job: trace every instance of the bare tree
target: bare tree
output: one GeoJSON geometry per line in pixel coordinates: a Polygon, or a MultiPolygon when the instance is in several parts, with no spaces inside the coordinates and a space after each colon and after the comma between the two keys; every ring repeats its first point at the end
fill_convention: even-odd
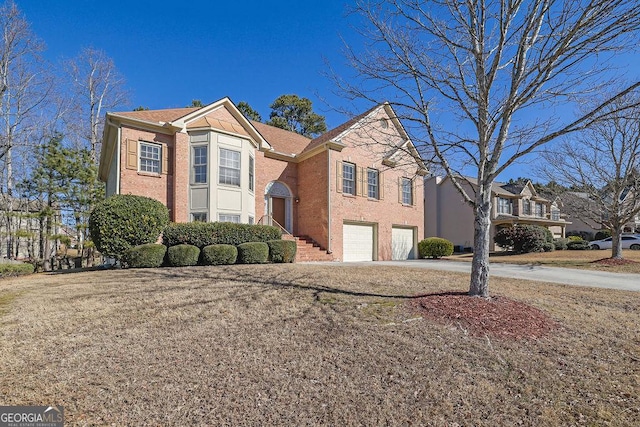
{"type": "Polygon", "coordinates": [[[621,236],[625,226],[633,221],[640,212],[640,107],[624,110],[624,105],[637,105],[637,100],[626,98],[611,104],[606,108],[614,113],[606,120],[594,123],[574,138],[566,139],[559,143],[557,148],[544,154],[547,165],[544,169],[547,175],[565,187],[578,190],[564,193],[561,197],[566,209],[612,231],[612,257],[622,259],[621,236]]]}
{"type": "Polygon", "coordinates": [[[405,124],[414,142],[426,160],[447,173],[463,198],[474,210],[474,252],[469,294],[488,297],[491,211],[491,187],[497,176],[515,162],[552,140],[579,130],[611,113],[606,107],[616,99],[640,87],[640,82],[631,85],[587,112],[574,116],[570,112],[585,99],[612,83],[610,61],[615,55],[636,45],[640,21],[640,9],[634,0],[359,0],[355,9],[364,22],[359,24],[368,46],[362,51],[347,47],[347,56],[356,75],[356,85],[337,78],[341,91],[350,99],[364,99],[376,104],[388,100],[405,124]],[[473,191],[465,190],[464,174],[473,176],[473,191]]]}
{"type": "Polygon", "coordinates": [[[70,132],[70,136],[76,138],[78,145],[83,146],[89,149],[94,163],[99,157],[104,116],[107,110],[124,106],[127,102],[127,93],[124,87],[124,79],[117,70],[113,61],[104,51],[85,47],[77,57],[67,62],[67,69],[73,83],[73,96],[67,122],[67,128],[70,132]]]}
{"type": "Polygon", "coordinates": [[[7,233],[7,256],[11,256],[15,232],[14,228],[13,195],[16,179],[14,168],[16,150],[37,144],[42,128],[41,118],[52,86],[52,81],[40,56],[44,46],[32,32],[28,23],[14,2],[8,1],[0,7],[0,29],[1,33],[0,46],[0,149],[1,175],[0,192],[6,194],[8,201],[2,216],[7,233]]]}

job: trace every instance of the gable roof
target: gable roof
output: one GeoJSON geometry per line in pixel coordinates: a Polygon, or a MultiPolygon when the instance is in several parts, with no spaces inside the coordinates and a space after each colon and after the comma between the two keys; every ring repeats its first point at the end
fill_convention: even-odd
{"type": "Polygon", "coordinates": [[[112,115],[126,117],[158,124],[169,122],[172,122],[181,118],[188,114],[200,109],[197,107],[191,107],[189,108],[178,108],[170,109],[152,110],[132,111],[111,113],[112,115]]]}
{"type": "Polygon", "coordinates": [[[364,118],[380,107],[379,105],[372,108],[361,114],[354,117],[346,122],[311,140],[310,144],[306,147],[304,151],[309,151],[318,146],[324,143],[332,140],[352,127],[364,118]]]}
{"type": "Polygon", "coordinates": [[[255,143],[259,149],[271,149],[270,145],[255,128],[252,124],[237,108],[230,98],[226,97],[202,107],[193,107],[170,109],[107,113],[107,118],[120,119],[132,123],[137,123],[150,125],[156,128],[161,127],[173,132],[184,131],[189,128],[211,128],[247,137],[255,143]],[[225,108],[236,122],[227,121],[217,118],[206,116],[221,108],[225,108]]]}
{"type": "Polygon", "coordinates": [[[304,151],[312,140],[295,132],[279,128],[256,121],[251,121],[251,123],[256,129],[269,143],[274,150],[281,153],[297,155],[304,151]]]}
{"type": "MultiPolygon", "coordinates": [[[[517,196],[521,196],[525,187],[530,186],[535,200],[551,201],[539,196],[529,180],[525,185],[515,184],[510,184],[494,181],[492,187],[492,191],[495,195],[511,197],[517,196]]],[[[477,179],[475,178],[460,175],[455,177],[463,182],[467,182],[471,185],[477,187],[477,179]]],[[[451,177],[447,176],[440,182],[440,184],[451,177]]]]}

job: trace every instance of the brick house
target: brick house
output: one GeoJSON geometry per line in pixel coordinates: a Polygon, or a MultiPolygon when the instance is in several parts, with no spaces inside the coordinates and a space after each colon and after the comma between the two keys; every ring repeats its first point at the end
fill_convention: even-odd
{"type": "MultiPolygon", "coordinates": [[[[571,223],[565,220],[565,215],[561,213],[561,204],[559,200],[550,200],[539,195],[530,181],[523,185],[507,184],[494,182],[492,189],[491,238],[502,228],[520,224],[539,225],[549,229],[555,238],[565,237],[566,227],[571,223]]],[[[425,180],[424,188],[425,208],[425,235],[441,237],[451,241],[456,246],[467,248],[473,246],[474,232],[474,216],[472,207],[465,202],[449,177],[442,177],[434,176],[425,180]]],[[[473,178],[466,177],[457,179],[469,195],[475,193],[473,187],[477,185],[473,178]]],[[[489,248],[496,251],[496,247],[492,240],[489,248]]]]}
{"type": "Polygon", "coordinates": [[[155,198],[168,206],[172,221],[224,221],[278,225],[293,236],[299,237],[300,259],[319,259],[349,261],[403,259],[417,257],[417,240],[423,235],[422,177],[427,172],[407,134],[389,105],[380,105],[314,139],[246,119],[227,97],[204,107],[113,113],[107,113],[100,163],[99,176],[106,184],[107,197],[113,194],[135,194],[155,198]],[[316,247],[315,253],[305,249],[304,241],[316,247]]]}

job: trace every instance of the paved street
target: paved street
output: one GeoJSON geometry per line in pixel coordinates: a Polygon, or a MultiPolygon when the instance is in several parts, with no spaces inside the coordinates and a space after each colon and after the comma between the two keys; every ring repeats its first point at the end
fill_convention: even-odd
{"type": "MultiPolygon", "coordinates": [[[[609,273],[609,272],[563,268],[534,265],[521,265],[501,263],[490,263],[490,276],[507,277],[571,285],[606,288],[623,290],[640,291],[640,274],[609,273]]],[[[443,260],[422,260],[391,261],[344,263],[346,265],[389,266],[402,266],[467,273],[471,272],[471,262],[467,262],[443,260]]]]}

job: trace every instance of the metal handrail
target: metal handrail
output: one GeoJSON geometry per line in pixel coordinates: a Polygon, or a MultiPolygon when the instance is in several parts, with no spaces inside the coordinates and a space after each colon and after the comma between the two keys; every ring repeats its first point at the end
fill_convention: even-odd
{"type": "Polygon", "coordinates": [[[264,215],[258,220],[257,224],[265,225],[269,225],[278,227],[279,228],[285,233],[291,236],[293,236],[287,229],[280,224],[270,215],[264,215]],[[267,219],[269,223],[265,224],[263,220],[267,219]]]}

